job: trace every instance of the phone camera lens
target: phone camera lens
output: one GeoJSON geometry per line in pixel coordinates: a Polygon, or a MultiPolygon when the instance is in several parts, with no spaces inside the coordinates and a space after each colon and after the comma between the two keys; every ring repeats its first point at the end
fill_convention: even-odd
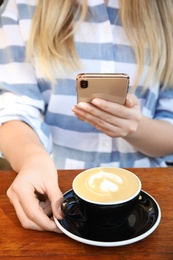
{"type": "Polygon", "coordinates": [[[81,88],[85,89],[86,88],[88,87],[88,81],[86,80],[81,80],[81,88]]]}

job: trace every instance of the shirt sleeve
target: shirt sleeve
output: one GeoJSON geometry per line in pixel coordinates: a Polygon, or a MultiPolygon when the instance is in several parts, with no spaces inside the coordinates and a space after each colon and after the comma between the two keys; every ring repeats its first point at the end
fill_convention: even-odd
{"type": "Polygon", "coordinates": [[[45,103],[38,83],[33,65],[26,61],[25,55],[26,39],[26,31],[23,33],[24,24],[28,29],[29,27],[30,18],[20,21],[19,14],[19,9],[26,10],[23,5],[17,6],[14,5],[14,1],[7,1],[6,7],[0,17],[0,33],[1,37],[0,44],[0,125],[11,120],[20,120],[27,123],[36,133],[40,139],[46,150],[50,153],[52,144],[50,130],[44,122],[45,103]]]}
{"type": "Polygon", "coordinates": [[[158,119],[167,121],[173,124],[173,88],[167,88],[169,89],[162,90],[160,91],[158,100],[155,115],[155,119],[158,119]]]}
{"type": "Polygon", "coordinates": [[[15,94],[15,91],[7,91],[1,90],[1,86],[0,89],[0,125],[8,121],[14,120],[18,120],[22,121],[26,123],[35,131],[39,138],[41,142],[49,154],[50,152],[51,154],[52,143],[50,131],[46,124],[44,122],[43,117],[44,119],[43,112],[44,110],[39,108],[42,102],[43,101],[37,100],[33,100],[25,95],[19,95],[15,94]]]}
{"type": "MultiPolygon", "coordinates": [[[[156,111],[155,116],[156,119],[163,120],[171,123],[172,125],[173,123],[173,89],[169,88],[170,89],[162,90],[160,91],[159,96],[158,103],[156,111]]],[[[167,156],[164,158],[166,162],[172,165],[173,163],[173,154],[168,156],[167,156]]]]}

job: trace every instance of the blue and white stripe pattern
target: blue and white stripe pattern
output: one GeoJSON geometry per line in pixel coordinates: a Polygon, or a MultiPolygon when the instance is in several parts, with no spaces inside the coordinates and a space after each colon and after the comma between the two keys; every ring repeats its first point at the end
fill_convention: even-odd
{"type": "MultiPolygon", "coordinates": [[[[133,51],[121,25],[118,13],[118,0],[109,0],[107,9],[104,4],[104,0],[88,0],[90,15],[76,33],[75,38],[76,48],[83,64],[83,70],[72,73],[67,73],[66,77],[57,74],[58,84],[54,86],[44,80],[39,71],[36,62],[34,67],[25,61],[25,48],[29,33],[32,16],[37,0],[6,0],[1,8],[0,27],[0,33],[1,37],[0,44],[0,124],[7,121],[15,119],[22,120],[31,126],[36,132],[48,152],[53,154],[54,160],[58,169],[87,168],[101,166],[124,167],[150,167],[165,166],[164,158],[149,158],[135,150],[131,145],[121,138],[111,138],[107,136],[88,124],[80,121],[73,115],[71,108],[76,102],[76,91],[75,81],[76,75],[80,72],[121,72],[129,74],[132,83],[134,79],[136,68],[136,63],[133,51]]],[[[145,75],[149,65],[148,63],[136,93],[140,101],[142,113],[147,117],[165,120],[173,124],[173,90],[160,91],[160,84],[151,85],[152,89],[143,94],[141,90],[145,79],[145,75]]]]}

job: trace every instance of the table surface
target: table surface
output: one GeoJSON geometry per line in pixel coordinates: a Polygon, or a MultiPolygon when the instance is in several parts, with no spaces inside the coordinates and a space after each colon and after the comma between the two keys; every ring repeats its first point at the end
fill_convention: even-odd
{"type": "MultiPolygon", "coordinates": [[[[133,260],[140,259],[169,260],[173,259],[173,206],[172,202],[173,198],[173,167],[166,168],[138,168],[130,169],[142,180],[142,189],[151,195],[158,203],[161,209],[162,215],[160,224],[154,232],[149,236],[142,240],[132,244],[119,247],[100,247],[84,244],[76,241],[63,234],[58,234],[50,232],[42,232],[24,229],[20,224],[16,215],[13,207],[10,203],[6,195],[6,191],[14,179],[17,174],[13,171],[0,171],[0,229],[1,233],[0,238],[0,258],[7,259],[25,259],[29,260],[52,259],[58,259],[62,260],[71,259],[89,260],[96,259],[103,260],[110,259],[133,260]]],[[[59,185],[63,193],[72,188],[71,187],[72,179],[82,170],[59,170],[59,185]]]]}

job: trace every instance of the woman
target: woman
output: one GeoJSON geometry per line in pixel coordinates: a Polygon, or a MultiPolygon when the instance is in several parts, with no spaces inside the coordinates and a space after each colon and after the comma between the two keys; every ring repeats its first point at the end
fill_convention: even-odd
{"type": "Polygon", "coordinates": [[[59,232],[55,224],[48,216],[53,212],[57,218],[61,218],[61,213],[58,209],[62,200],[62,195],[58,185],[57,174],[56,170],[62,168],[87,168],[101,166],[126,167],[166,167],[163,157],[173,153],[173,76],[172,72],[173,50],[172,28],[173,14],[173,2],[169,0],[162,1],[114,0],[105,1],[101,0],[94,1],[44,0],[6,0],[1,9],[1,26],[0,67],[1,90],[0,131],[0,149],[18,175],[7,192],[22,225],[26,228],[59,232]],[[89,104],[82,102],[76,105],[75,77],[80,72],[120,72],[127,73],[131,80],[131,92],[127,96],[125,106],[120,105],[96,98],[89,104]],[[44,194],[48,199],[44,202],[39,200],[39,194],[44,194]]]}

